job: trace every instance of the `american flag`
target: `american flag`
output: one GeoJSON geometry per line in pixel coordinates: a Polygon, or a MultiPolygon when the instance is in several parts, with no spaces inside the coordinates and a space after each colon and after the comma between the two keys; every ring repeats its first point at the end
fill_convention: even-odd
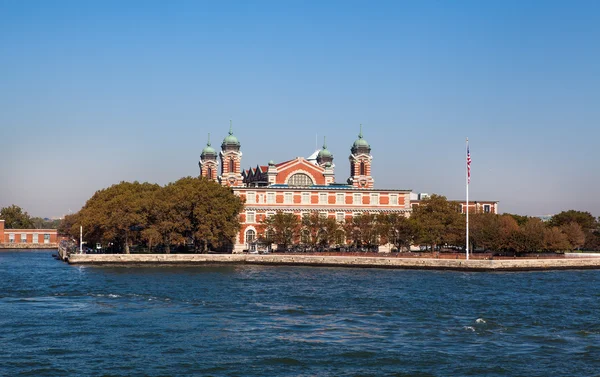
{"type": "Polygon", "coordinates": [[[471,171],[471,158],[468,144],[467,146],[467,170],[468,184],[470,183],[471,171]]]}

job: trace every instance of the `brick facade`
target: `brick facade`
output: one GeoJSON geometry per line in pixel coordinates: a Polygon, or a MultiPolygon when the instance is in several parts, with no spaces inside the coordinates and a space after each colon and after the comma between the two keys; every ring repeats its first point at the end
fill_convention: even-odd
{"type": "Polygon", "coordinates": [[[11,247],[11,245],[17,246],[25,244],[26,245],[36,246],[45,245],[56,245],[58,242],[58,235],[56,229],[5,229],[5,220],[0,220],[0,244],[4,247],[11,247]]]}

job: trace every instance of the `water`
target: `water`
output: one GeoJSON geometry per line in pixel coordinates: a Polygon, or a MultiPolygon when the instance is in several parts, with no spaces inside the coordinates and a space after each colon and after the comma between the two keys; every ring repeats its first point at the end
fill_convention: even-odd
{"type": "Polygon", "coordinates": [[[222,376],[520,376],[600,376],[600,271],[568,271],[519,273],[476,273],[330,268],[244,266],[161,268],[74,267],[52,259],[49,252],[16,253],[0,252],[0,375],[5,376],[222,376]]]}

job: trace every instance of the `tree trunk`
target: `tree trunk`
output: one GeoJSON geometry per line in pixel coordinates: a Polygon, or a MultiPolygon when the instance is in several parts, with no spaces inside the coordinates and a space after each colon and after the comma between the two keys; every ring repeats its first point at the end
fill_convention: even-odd
{"type": "Polygon", "coordinates": [[[129,244],[128,239],[128,232],[126,232],[125,237],[125,252],[126,254],[130,254],[129,244]]]}

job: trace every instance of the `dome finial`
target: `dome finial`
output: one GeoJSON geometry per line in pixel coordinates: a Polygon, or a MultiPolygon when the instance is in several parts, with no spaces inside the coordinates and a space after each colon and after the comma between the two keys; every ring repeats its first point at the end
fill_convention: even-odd
{"type": "Polygon", "coordinates": [[[232,126],[232,120],[230,120],[230,122],[229,135],[233,135],[232,126]]]}
{"type": "Polygon", "coordinates": [[[360,131],[358,136],[361,140],[363,137],[362,128],[362,124],[360,124],[360,131]]]}
{"type": "Polygon", "coordinates": [[[324,136],[324,138],[323,149],[327,149],[326,140],[326,136],[324,136]]]}
{"type": "Polygon", "coordinates": [[[208,136],[207,146],[211,146],[210,139],[210,133],[209,131],[208,136]]]}

